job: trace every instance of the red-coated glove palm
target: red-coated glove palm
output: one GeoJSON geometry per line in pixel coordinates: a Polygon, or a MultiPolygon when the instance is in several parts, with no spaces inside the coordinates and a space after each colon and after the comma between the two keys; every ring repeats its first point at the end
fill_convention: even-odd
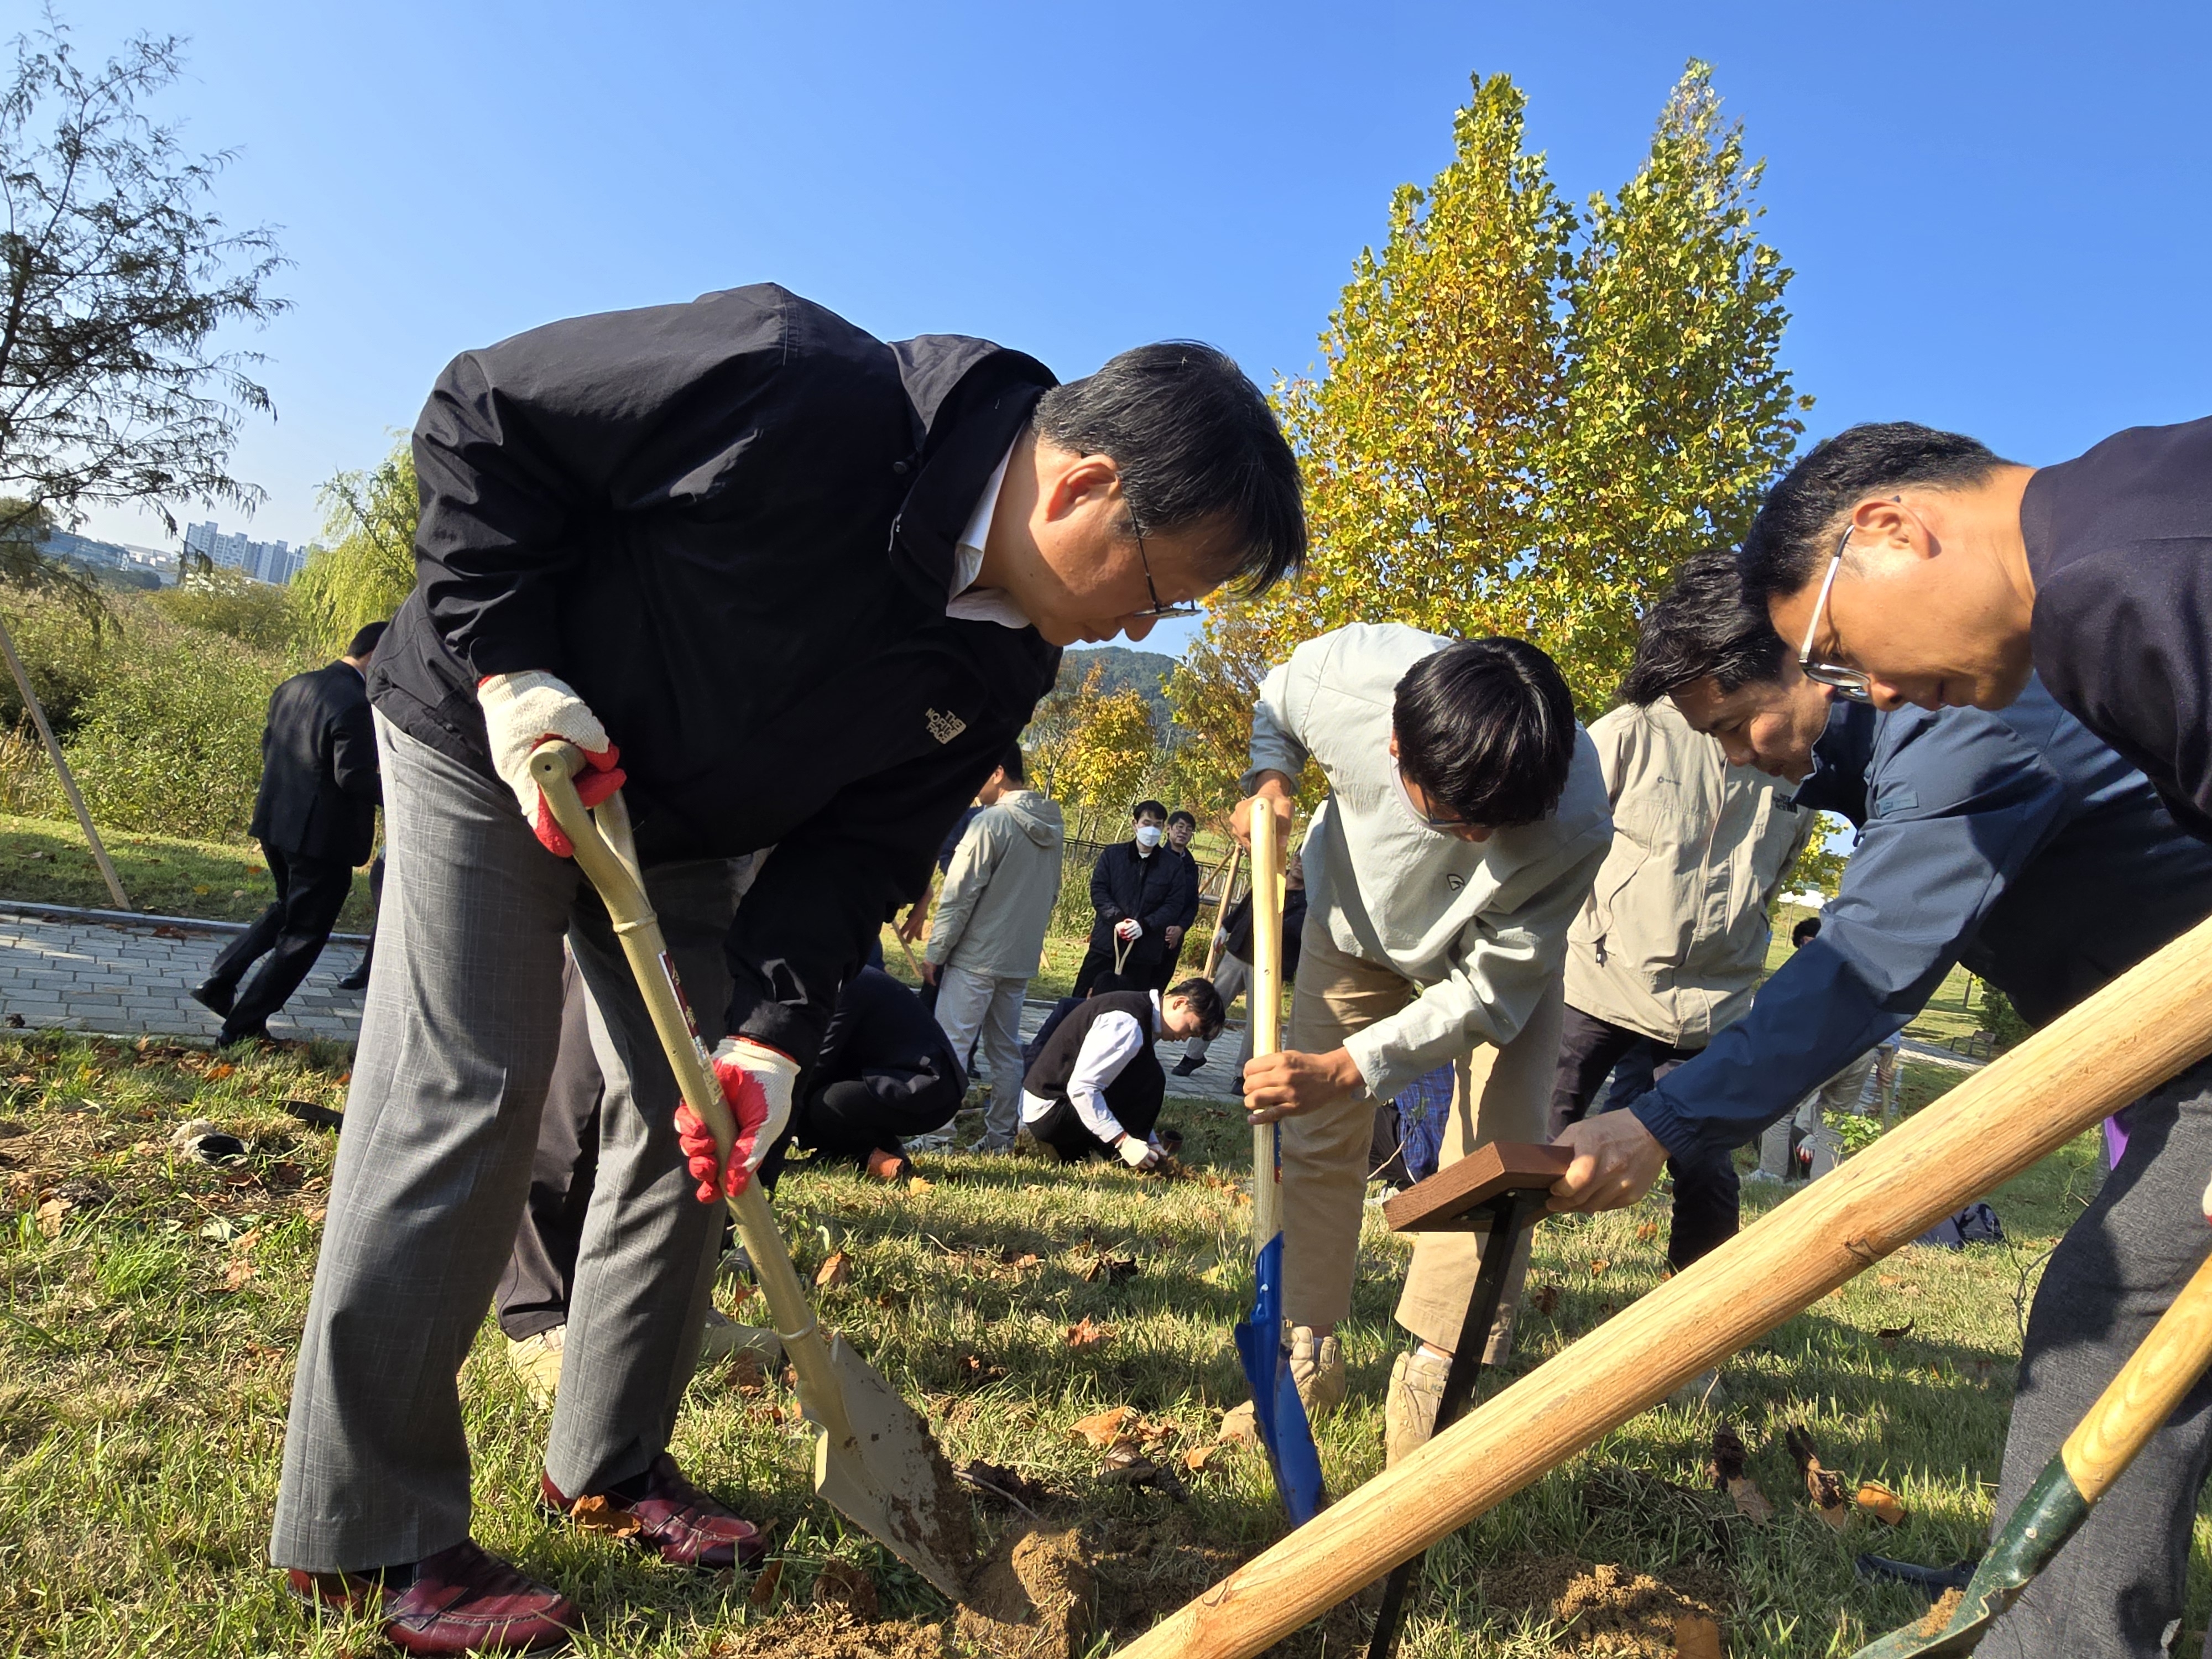
{"type": "Polygon", "coordinates": [[[698,1181],[697,1197],[702,1204],[738,1195],[789,1122],[793,1090],[799,1067],[793,1059],[762,1043],[743,1037],[725,1040],[712,1057],[714,1074],[736,1123],[737,1137],[726,1166],[708,1128],[687,1103],[679,1105],[674,1118],[689,1171],[698,1181]]]}

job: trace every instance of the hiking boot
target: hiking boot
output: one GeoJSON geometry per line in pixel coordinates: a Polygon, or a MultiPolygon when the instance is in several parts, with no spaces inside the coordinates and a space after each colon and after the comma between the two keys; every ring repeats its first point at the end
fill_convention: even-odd
{"type": "Polygon", "coordinates": [[[1172,1068],[1170,1075],[1176,1077],[1187,1077],[1200,1070],[1207,1063],[1204,1058],[1186,1055],[1172,1068]]]}
{"type": "Polygon", "coordinates": [[[524,1337],[507,1340],[507,1360],[539,1409],[550,1409],[554,1404],[561,1376],[565,1327],[558,1326],[524,1337]]]}
{"type": "Polygon", "coordinates": [[[210,980],[188,989],[187,995],[218,1016],[227,1018],[234,1006],[235,998],[235,987],[214,980],[210,980]]]}
{"type": "MultiPolygon", "coordinates": [[[[644,1474],[598,1495],[613,1514],[631,1516],[640,1523],[637,1530],[626,1534],[627,1541],[673,1565],[718,1569],[741,1564],[750,1568],[765,1557],[768,1545],[757,1528],[684,1478],[672,1456],[663,1452],[644,1474]]],[[[547,1476],[541,1479],[541,1498],[547,1507],[566,1516],[580,1501],[563,1496],[547,1476]]]]}
{"type": "Polygon", "coordinates": [[[313,1573],[294,1568],[286,1574],[290,1592],[303,1606],[319,1613],[323,1610],[378,1619],[386,1638],[407,1653],[419,1655],[499,1654],[543,1651],[566,1646],[580,1623],[577,1610],[566,1598],[466,1540],[406,1568],[386,1568],[372,1573],[313,1573]]]}
{"type": "Polygon", "coordinates": [[[1338,1338],[1333,1334],[1317,1338],[1310,1327],[1292,1327],[1289,1370],[1310,1424],[1318,1422],[1341,1407],[1348,1390],[1347,1375],[1338,1338]]]}
{"type": "Polygon", "coordinates": [[[1419,1346],[1399,1355],[1394,1364],[1385,1401],[1386,1466],[1393,1465],[1425,1443],[1434,1433],[1441,1395],[1450,1361],[1419,1346]]]}
{"type": "Polygon", "coordinates": [[[866,1173],[870,1177],[884,1182],[895,1184],[908,1178],[913,1173],[911,1163],[902,1152],[877,1148],[870,1151],[866,1160],[866,1173]]]}

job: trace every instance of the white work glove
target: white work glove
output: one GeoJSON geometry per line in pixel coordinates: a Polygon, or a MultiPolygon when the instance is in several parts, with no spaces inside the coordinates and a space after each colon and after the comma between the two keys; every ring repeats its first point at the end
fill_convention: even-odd
{"type": "Polygon", "coordinates": [[[1143,929],[1141,924],[1135,918],[1126,918],[1115,925],[1115,937],[1125,941],[1135,940],[1142,936],[1143,929]]]}
{"type": "Polygon", "coordinates": [[[1141,1171],[1157,1168],[1163,1153],[1147,1140],[1125,1133],[1121,1139],[1115,1144],[1115,1150],[1124,1163],[1133,1169],[1141,1171]]]}
{"type": "Polygon", "coordinates": [[[796,1060],[750,1037],[725,1038],[711,1056],[714,1072],[736,1121],[736,1139],[726,1167],[710,1132],[688,1103],[680,1103],[676,1113],[677,1131],[690,1172],[700,1182],[696,1195],[702,1204],[738,1195],[789,1123],[794,1085],[801,1068],[796,1060]]]}
{"type": "Polygon", "coordinates": [[[485,676],[478,684],[477,695],[485,719],[495,771],[514,793],[521,811],[540,842],[559,857],[573,856],[574,846],[552,817],[529,768],[532,753],[550,738],[568,741],[583,751],[588,765],[574,780],[580,801],[588,808],[599,805],[623,784],[627,777],[617,767],[618,753],[596,715],[563,680],[540,670],[485,676]]]}

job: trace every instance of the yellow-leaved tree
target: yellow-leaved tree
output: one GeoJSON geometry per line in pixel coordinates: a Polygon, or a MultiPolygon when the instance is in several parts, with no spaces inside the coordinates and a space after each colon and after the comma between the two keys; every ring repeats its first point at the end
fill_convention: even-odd
{"type": "Polygon", "coordinates": [[[1094,664],[1079,685],[1059,687],[1039,703],[1022,739],[1033,783],[1071,811],[1071,833],[1079,839],[1100,828],[1115,828],[1136,798],[1152,762],[1154,734],[1152,708],[1142,693],[1133,686],[1109,692],[1102,690],[1103,667],[1094,664]]]}
{"type": "Polygon", "coordinates": [[[1354,621],[1402,621],[1455,636],[1510,633],[1537,642],[1559,662],[1587,718],[1605,708],[1630,656],[1640,608],[1690,552],[1738,539],[1802,431],[1799,398],[1778,362],[1790,271],[1753,232],[1760,164],[1746,161],[1740,125],[1723,124],[1707,65],[1692,61],[1667,102],[1643,167],[1615,196],[1594,195],[1584,217],[1561,201],[1524,137],[1525,97],[1507,76],[1476,77],[1472,101],[1455,114],[1455,157],[1428,186],[1397,191],[1382,251],[1364,250],[1321,342],[1326,372],[1278,386],[1275,404],[1304,468],[1313,555],[1304,577],[1255,601],[1217,605],[1168,689],[1178,720],[1231,773],[1242,771],[1257,682],[1304,639],[1354,621]]]}

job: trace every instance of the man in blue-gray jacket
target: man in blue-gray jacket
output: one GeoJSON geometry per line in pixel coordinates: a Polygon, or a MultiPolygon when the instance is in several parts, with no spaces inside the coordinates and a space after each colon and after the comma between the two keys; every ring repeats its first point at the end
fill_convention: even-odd
{"type": "MultiPolygon", "coordinates": [[[[1797,805],[1842,813],[1860,828],[1859,842],[1819,934],[1765,982],[1749,1014],[1627,1109],[1572,1126],[1559,1138],[1578,1155],[1554,1194],[1553,1208],[1598,1211],[1636,1201],[1668,1160],[1742,1145],[1851,1057],[1904,1028],[1958,961],[2004,992],[2029,1022],[2042,1024],[2212,912],[2212,848],[2179,830],[2145,777],[2094,737],[2033,681],[2008,708],[1879,711],[1805,678],[1760,613],[1743,608],[1735,588],[1685,580],[1650,611],[1625,693],[1640,702],[1669,695],[1693,726],[1718,738],[1730,758],[1800,782],[1797,805]]],[[[2005,1516],[2203,1256],[2197,1186],[2212,1155],[2212,1066],[2198,1066],[2120,1113],[2128,1146],[2100,1194],[2053,1253],[2031,1312],[1995,1513],[2005,1516]]],[[[2092,1659],[2158,1654],[2182,1607],[2191,1517],[2212,1455],[2212,1389],[2201,1382],[2069,1547],[1984,1641],[1980,1653],[2092,1659]]]]}

